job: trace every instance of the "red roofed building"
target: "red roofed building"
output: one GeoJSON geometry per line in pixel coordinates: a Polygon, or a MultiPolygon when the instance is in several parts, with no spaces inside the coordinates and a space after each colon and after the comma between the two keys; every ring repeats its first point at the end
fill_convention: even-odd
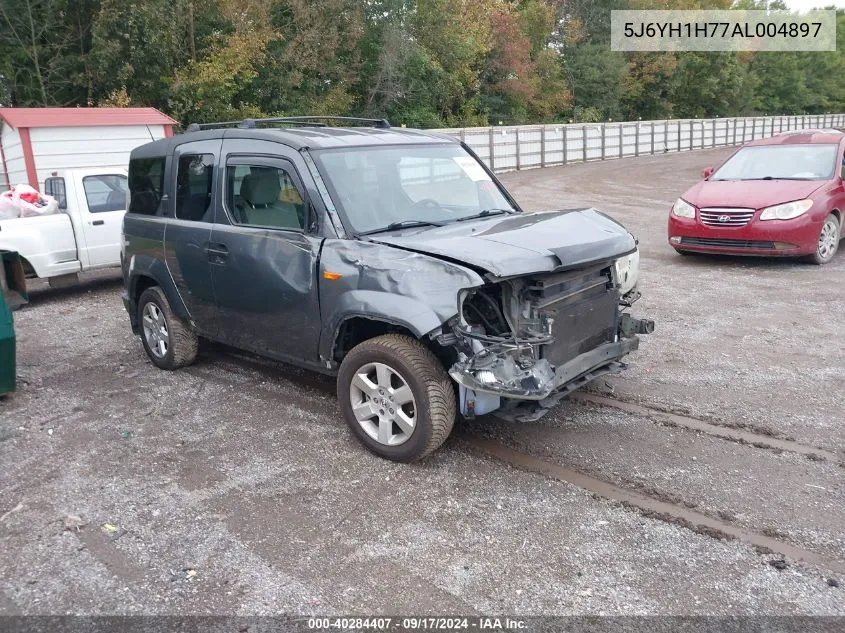
{"type": "Polygon", "coordinates": [[[39,189],[51,172],[61,169],[97,167],[126,168],[131,149],[148,142],[172,135],[174,120],[153,108],[0,108],[0,190],[25,182],[39,189]]]}

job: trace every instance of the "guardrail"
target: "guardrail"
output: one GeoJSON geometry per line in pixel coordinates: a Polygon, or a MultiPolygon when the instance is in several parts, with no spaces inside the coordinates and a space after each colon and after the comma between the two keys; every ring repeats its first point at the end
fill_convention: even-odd
{"type": "Polygon", "coordinates": [[[501,126],[434,130],[455,136],[466,142],[492,170],[498,172],[527,169],[625,157],[738,145],[752,140],[769,137],[786,131],[813,128],[834,128],[845,127],[845,114],[665,120],[622,122],[501,126]]]}

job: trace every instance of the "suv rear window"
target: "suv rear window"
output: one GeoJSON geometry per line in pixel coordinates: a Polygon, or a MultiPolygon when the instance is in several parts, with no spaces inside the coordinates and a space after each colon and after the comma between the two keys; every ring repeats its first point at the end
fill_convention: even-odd
{"type": "Polygon", "coordinates": [[[128,183],[130,195],[128,212],[146,215],[160,215],[160,202],[162,197],[164,182],[165,158],[155,158],[136,159],[130,161],[128,183]]]}

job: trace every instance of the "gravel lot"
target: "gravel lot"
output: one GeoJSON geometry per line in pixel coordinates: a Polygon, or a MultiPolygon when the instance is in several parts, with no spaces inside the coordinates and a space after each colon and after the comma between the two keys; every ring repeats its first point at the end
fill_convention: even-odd
{"type": "Polygon", "coordinates": [[[845,311],[845,250],[823,268],[787,261],[677,256],[665,242],[666,213],[673,200],[727,150],[715,150],[512,173],[502,178],[527,210],[595,205],[623,221],[641,240],[643,297],[634,314],[655,318],[659,329],[644,340],[627,373],[592,386],[592,390],[631,402],[818,448],[841,459],[817,458],[727,440],[614,408],[568,399],[541,422],[521,425],[486,419],[463,425],[434,457],[421,465],[396,465],[371,456],[346,432],[329,379],[206,345],[196,365],[176,373],[160,372],[147,361],[120,302],[120,280],[114,271],[85,275],[77,286],[56,291],[34,283],[30,305],[15,314],[19,355],[19,391],[0,405],[0,614],[486,614],[845,614],[845,535],[845,442],[841,316],[845,311]],[[781,556],[681,525],[675,516],[650,516],[562,481],[489,457],[476,447],[486,438],[548,461],[818,554],[828,562],[810,564],[781,556]]]}

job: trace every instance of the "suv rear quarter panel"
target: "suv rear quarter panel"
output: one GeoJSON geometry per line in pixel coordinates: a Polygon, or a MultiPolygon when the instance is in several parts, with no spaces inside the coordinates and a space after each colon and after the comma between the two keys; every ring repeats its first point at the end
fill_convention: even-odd
{"type": "Polygon", "coordinates": [[[130,316],[134,330],[136,326],[136,310],[142,278],[150,278],[163,289],[172,309],[179,317],[188,320],[190,316],[182,299],[164,262],[164,237],[166,222],[164,218],[128,215],[124,216],[123,234],[124,238],[123,271],[126,299],[131,302],[130,316]]]}

